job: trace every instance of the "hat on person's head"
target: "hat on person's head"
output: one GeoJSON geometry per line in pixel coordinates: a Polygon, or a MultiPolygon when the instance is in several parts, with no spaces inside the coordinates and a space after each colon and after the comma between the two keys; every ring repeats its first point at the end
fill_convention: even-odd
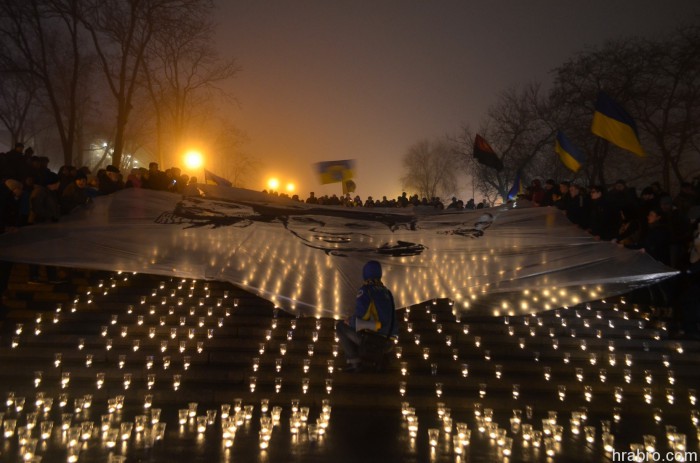
{"type": "Polygon", "coordinates": [[[115,166],[111,165],[109,165],[106,167],[106,171],[109,172],[116,173],[120,173],[119,169],[115,166]]]}
{"type": "Polygon", "coordinates": [[[75,180],[87,180],[87,176],[83,171],[79,170],[76,174],[75,176],[75,180]]]}
{"type": "Polygon", "coordinates": [[[52,172],[47,172],[44,184],[46,186],[58,183],[60,182],[60,178],[59,177],[56,173],[52,172]]]}
{"type": "Polygon", "coordinates": [[[363,279],[365,280],[380,279],[382,276],[382,271],[381,264],[377,261],[372,260],[366,263],[363,268],[363,279]]]}

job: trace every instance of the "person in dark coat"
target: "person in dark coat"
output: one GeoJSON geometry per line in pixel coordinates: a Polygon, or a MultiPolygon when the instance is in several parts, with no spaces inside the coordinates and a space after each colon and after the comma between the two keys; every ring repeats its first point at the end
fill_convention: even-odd
{"type": "Polygon", "coordinates": [[[658,261],[666,265],[670,265],[671,257],[671,248],[672,236],[671,231],[667,225],[663,220],[663,215],[660,208],[654,208],[647,213],[647,228],[643,236],[642,241],[643,250],[652,257],[658,261]]]}
{"type": "Polygon", "coordinates": [[[7,152],[0,156],[0,180],[12,179],[24,182],[25,179],[30,172],[30,167],[24,155],[24,144],[20,142],[15,144],[14,149],[7,152]]]}
{"type": "Polygon", "coordinates": [[[587,197],[582,192],[580,187],[575,184],[571,184],[569,188],[569,199],[566,205],[566,217],[573,223],[584,229],[588,229],[589,213],[589,206],[587,197]]]}
{"type": "Polygon", "coordinates": [[[48,222],[57,222],[60,216],[60,202],[57,192],[60,185],[60,179],[58,175],[49,171],[45,176],[45,185],[35,184],[30,195],[30,209],[28,223],[33,224],[48,222]]]}
{"type": "Polygon", "coordinates": [[[89,202],[89,196],[86,190],[87,186],[87,178],[85,174],[81,172],[78,172],[74,180],[64,190],[61,196],[60,202],[62,214],[67,214],[77,207],[85,205],[89,202]]]}
{"type": "Polygon", "coordinates": [[[592,186],[590,189],[590,194],[588,228],[589,233],[598,239],[606,241],[612,240],[616,236],[619,226],[619,215],[608,201],[604,193],[604,189],[599,186],[592,186]]]}
{"type": "Polygon", "coordinates": [[[98,187],[100,194],[105,195],[111,194],[124,189],[124,183],[121,177],[121,173],[117,167],[110,165],[105,169],[105,175],[101,178],[100,178],[98,187]]]}

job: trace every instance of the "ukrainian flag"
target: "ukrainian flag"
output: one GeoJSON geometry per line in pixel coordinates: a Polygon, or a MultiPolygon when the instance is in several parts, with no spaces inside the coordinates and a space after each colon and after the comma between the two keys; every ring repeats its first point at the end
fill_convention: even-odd
{"type": "Polygon", "coordinates": [[[645,155],[639,140],[635,123],[631,116],[616,102],[605,93],[601,91],[596,102],[594,115],[591,129],[594,134],[622,148],[640,156],[645,155]]]}
{"type": "Polygon", "coordinates": [[[560,159],[565,166],[573,172],[577,172],[585,161],[585,157],[583,153],[570,142],[563,132],[559,131],[558,130],[555,142],[555,152],[559,155],[560,159]]]}
{"type": "Polygon", "coordinates": [[[319,175],[321,184],[326,184],[344,182],[353,178],[354,176],[354,160],[340,160],[336,161],[330,161],[320,162],[316,164],[317,171],[319,175]]]}
{"type": "Polygon", "coordinates": [[[205,180],[205,184],[232,187],[232,183],[226,179],[215,174],[205,169],[204,168],[205,180]]]}
{"type": "Polygon", "coordinates": [[[524,194],[524,190],[523,185],[521,179],[521,175],[519,171],[516,175],[513,186],[512,186],[507,195],[507,200],[512,200],[516,199],[518,195],[524,194]]]}

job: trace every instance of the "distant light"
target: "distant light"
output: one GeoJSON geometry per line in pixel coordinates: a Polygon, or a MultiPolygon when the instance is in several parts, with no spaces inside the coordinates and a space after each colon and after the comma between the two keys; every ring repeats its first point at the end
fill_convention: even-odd
{"type": "Polygon", "coordinates": [[[201,153],[197,151],[188,151],[184,156],[184,161],[187,168],[191,169],[195,169],[200,168],[203,164],[203,157],[201,153]]]}
{"type": "Polygon", "coordinates": [[[277,190],[279,186],[279,180],[276,178],[272,178],[268,180],[268,187],[272,190],[277,190]]]}
{"type": "Polygon", "coordinates": [[[288,183],[286,186],[287,191],[291,193],[292,192],[295,190],[295,185],[292,183],[288,183]]]}

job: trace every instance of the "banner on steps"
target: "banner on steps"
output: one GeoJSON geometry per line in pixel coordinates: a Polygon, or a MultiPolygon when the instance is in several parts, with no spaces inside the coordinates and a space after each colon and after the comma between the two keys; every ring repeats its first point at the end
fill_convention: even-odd
{"type": "Polygon", "coordinates": [[[56,224],[34,225],[0,236],[0,260],[70,267],[146,273],[182,278],[224,280],[266,299],[284,309],[301,315],[343,317],[353,312],[363,264],[370,259],[382,262],[385,284],[393,291],[398,308],[441,298],[452,298],[455,309],[470,315],[519,315],[567,306],[628,291],[663,279],[677,273],[641,252],[628,250],[609,242],[600,242],[570,223],[559,210],[517,203],[503,207],[463,211],[439,211],[429,208],[384,209],[310,205],[254,191],[214,185],[199,185],[199,196],[180,196],[172,193],[131,188],[95,199],[91,204],[64,217],[56,224]]]}

